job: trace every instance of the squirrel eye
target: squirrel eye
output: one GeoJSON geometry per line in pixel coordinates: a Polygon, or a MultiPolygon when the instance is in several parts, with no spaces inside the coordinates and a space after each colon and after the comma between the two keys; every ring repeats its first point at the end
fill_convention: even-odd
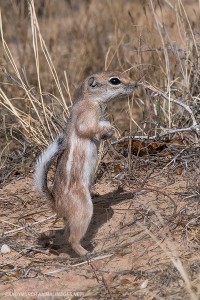
{"type": "Polygon", "coordinates": [[[117,85],[121,83],[121,81],[116,77],[114,77],[110,79],[109,82],[114,85],[117,85]]]}

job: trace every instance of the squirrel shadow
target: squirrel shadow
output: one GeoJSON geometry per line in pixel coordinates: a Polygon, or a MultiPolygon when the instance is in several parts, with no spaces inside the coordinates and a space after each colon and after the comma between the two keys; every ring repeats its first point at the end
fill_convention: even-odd
{"type": "MultiPolygon", "coordinates": [[[[111,219],[114,213],[111,205],[114,205],[122,201],[129,199],[133,197],[134,193],[129,193],[123,194],[123,189],[119,188],[117,190],[107,193],[103,195],[96,195],[92,197],[94,208],[93,216],[87,232],[81,243],[84,248],[90,252],[94,249],[95,245],[92,241],[92,239],[95,235],[100,227],[111,219]]],[[[48,249],[51,253],[59,255],[63,254],[63,253],[73,258],[78,257],[78,255],[72,250],[70,245],[67,240],[69,239],[66,234],[64,229],[59,229],[57,230],[51,230],[41,234],[38,240],[41,246],[48,249]]]]}

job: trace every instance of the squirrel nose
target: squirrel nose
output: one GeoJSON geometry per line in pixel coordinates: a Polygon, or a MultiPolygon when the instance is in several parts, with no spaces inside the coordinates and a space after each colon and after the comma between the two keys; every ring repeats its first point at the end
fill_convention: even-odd
{"type": "Polygon", "coordinates": [[[134,87],[137,88],[139,84],[140,83],[136,81],[135,83],[134,81],[134,87]]]}

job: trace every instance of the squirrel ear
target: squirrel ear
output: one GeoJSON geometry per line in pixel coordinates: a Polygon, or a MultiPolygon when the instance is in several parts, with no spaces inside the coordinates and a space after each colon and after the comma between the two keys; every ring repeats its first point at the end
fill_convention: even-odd
{"type": "Polygon", "coordinates": [[[94,77],[90,77],[88,81],[89,86],[94,87],[97,85],[96,79],[94,77]]]}

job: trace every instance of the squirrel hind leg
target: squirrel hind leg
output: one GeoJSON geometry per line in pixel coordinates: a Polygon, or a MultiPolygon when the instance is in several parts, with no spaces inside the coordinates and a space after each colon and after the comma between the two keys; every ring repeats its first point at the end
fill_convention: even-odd
{"type": "Polygon", "coordinates": [[[88,252],[88,251],[81,246],[80,241],[80,236],[84,235],[84,233],[83,232],[78,234],[77,233],[79,230],[73,226],[68,227],[70,226],[69,225],[67,221],[65,222],[64,233],[64,238],[69,241],[70,244],[72,248],[78,255],[83,256],[89,253],[88,252]]]}
{"type": "Polygon", "coordinates": [[[81,246],[80,242],[74,241],[76,242],[71,242],[72,249],[78,254],[78,255],[83,256],[87,255],[89,253],[86,249],[81,246]]]}
{"type": "Polygon", "coordinates": [[[70,226],[70,235],[68,240],[71,245],[72,248],[78,255],[83,256],[87,254],[89,252],[86,249],[82,247],[80,243],[82,238],[83,238],[87,229],[85,230],[76,226],[70,226]]]}
{"type": "Polygon", "coordinates": [[[71,235],[70,232],[69,223],[64,217],[64,222],[65,224],[63,238],[69,241],[69,244],[70,242],[72,248],[77,254],[81,256],[87,255],[90,253],[80,245],[79,236],[78,234],[77,236],[77,229],[72,226],[71,227],[71,235]]]}
{"type": "Polygon", "coordinates": [[[82,210],[80,208],[76,210],[76,213],[72,216],[72,220],[69,220],[69,225],[70,235],[68,240],[71,245],[72,248],[78,255],[83,256],[89,253],[88,252],[88,251],[82,247],[80,243],[86,232],[88,228],[90,221],[91,221],[92,213],[91,205],[88,204],[88,207],[84,207],[84,213],[83,211],[83,207],[82,210]]]}

